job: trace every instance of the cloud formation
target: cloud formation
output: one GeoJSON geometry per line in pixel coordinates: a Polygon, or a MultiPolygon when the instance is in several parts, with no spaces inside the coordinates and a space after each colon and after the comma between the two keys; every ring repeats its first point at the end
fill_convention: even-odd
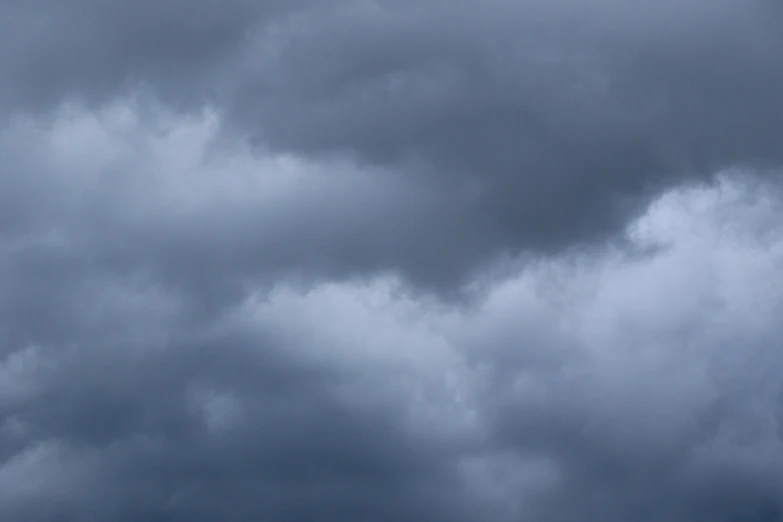
{"type": "Polygon", "coordinates": [[[783,135],[783,42],[779,5],[764,1],[560,2],[454,1],[88,1],[32,3],[10,0],[0,10],[0,234],[0,520],[235,521],[247,520],[533,521],[768,522],[783,520],[783,358],[780,347],[783,300],[783,239],[779,136],[783,135]]]}
{"type": "Polygon", "coordinates": [[[496,257],[528,251],[553,253],[572,245],[612,239],[664,189],[685,181],[709,179],[716,171],[739,165],[766,169],[780,164],[781,105],[783,40],[779,5],[765,0],[667,1],[633,5],[607,0],[590,2],[402,1],[253,2],[234,0],[226,2],[79,2],[65,6],[50,1],[43,7],[25,2],[5,3],[3,99],[13,112],[44,113],[68,99],[101,108],[121,95],[156,99],[174,110],[199,113],[206,105],[222,115],[222,123],[261,149],[313,159],[336,156],[386,171],[390,182],[401,186],[384,240],[357,233],[354,239],[366,254],[366,266],[356,266],[352,255],[338,261],[347,270],[384,270],[389,263],[417,283],[443,287],[465,281],[496,257]],[[432,230],[409,236],[406,219],[422,220],[432,230]],[[409,216],[423,208],[436,215],[423,220],[409,216]],[[394,251],[397,259],[387,261],[383,248],[394,251]],[[463,232],[451,233],[455,221],[463,232]]]}

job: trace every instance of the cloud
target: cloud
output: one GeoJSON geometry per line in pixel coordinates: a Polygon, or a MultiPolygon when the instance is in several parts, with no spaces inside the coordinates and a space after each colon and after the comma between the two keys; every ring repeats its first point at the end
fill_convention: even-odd
{"type": "Polygon", "coordinates": [[[102,2],[79,0],[71,3],[6,1],[0,8],[0,157],[0,520],[69,521],[409,520],[566,522],[575,520],[769,522],[783,518],[783,359],[780,355],[783,249],[779,146],[783,46],[778,5],[761,0],[622,3],[468,1],[102,2]]]}
{"type": "Polygon", "coordinates": [[[484,294],[459,306],[417,292],[393,269],[360,279],[334,259],[359,259],[365,249],[351,245],[361,230],[389,226],[385,216],[398,216],[395,195],[429,198],[393,176],[338,159],[334,165],[285,155],[262,155],[216,142],[216,119],[212,114],[151,122],[127,105],[100,112],[66,111],[49,123],[23,117],[7,127],[2,139],[6,211],[3,223],[0,311],[2,358],[0,373],[2,518],[40,520],[245,520],[384,519],[575,521],[587,514],[609,520],[777,520],[780,515],[783,369],[778,351],[782,244],[779,187],[757,177],[726,171],[715,183],[669,191],[626,229],[624,246],[507,263],[504,276],[484,283],[484,294]],[[307,253],[321,255],[307,276],[307,253]],[[356,204],[348,195],[364,191],[366,200],[356,204]]]}
{"type": "Polygon", "coordinates": [[[102,107],[128,97],[156,100],[173,110],[199,114],[206,106],[220,115],[221,127],[261,149],[316,161],[336,155],[386,172],[384,177],[416,194],[396,194],[386,204],[395,215],[384,218],[392,229],[357,231],[353,237],[362,250],[363,266],[341,259],[340,271],[382,271],[390,265],[416,283],[443,290],[468,281],[486,263],[507,254],[560,252],[569,247],[614,239],[657,195],[681,182],[707,180],[718,171],[739,165],[764,169],[781,165],[779,149],[783,43],[778,29],[781,13],[774,3],[762,0],[736,1],[647,2],[637,6],[606,0],[591,2],[407,2],[403,1],[253,2],[234,0],[227,2],[86,2],[33,6],[20,2],[5,3],[3,76],[9,78],[2,99],[15,112],[42,114],[68,100],[102,107]],[[422,231],[402,237],[411,218],[422,225],[422,231]]]}
{"type": "Polygon", "coordinates": [[[778,346],[779,329],[771,318],[780,311],[780,290],[774,282],[780,250],[778,226],[764,240],[752,231],[781,210],[776,196],[767,195],[746,207],[748,192],[729,181],[716,188],[672,193],[657,203],[635,231],[636,241],[668,243],[668,250],[653,257],[635,261],[609,255],[597,263],[592,259],[537,276],[532,273],[497,293],[488,305],[487,320],[475,335],[491,351],[483,359],[494,369],[484,408],[494,421],[496,439],[511,451],[548,456],[560,470],[562,481],[552,494],[534,498],[534,520],[575,520],[585,513],[611,520],[638,517],[650,520],[779,520],[780,510],[781,385],[778,346]]]}

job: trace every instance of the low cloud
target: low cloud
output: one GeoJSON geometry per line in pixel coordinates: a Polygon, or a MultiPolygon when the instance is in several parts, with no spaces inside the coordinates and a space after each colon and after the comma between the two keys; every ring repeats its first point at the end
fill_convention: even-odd
{"type": "MultiPolygon", "coordinates": [[[[575,520],[585,513],[611,520],[778,520],[781,498],[781,361],[777,349],[783,231],[774,223],[781,210],[777,187],[728,172],[714,184],[668,192],[625,231],[626,246],[510,265],[475,299],[460,306],[415,292],[394,270],[359,279],[337,271],[303,279],[305,262],[280,262],[295,251],[341,256],[346,246],[328,247],[328,233],[338,245],[367,223],[352,220],[358,204],[342,198],[364,184],[369,196],[379,190],[355,164],[336,171],[318,199],[308,191],[325,177],[322,164],[181,145],[210,142],[210,118],[182,121],[163,135],[151,133],[128,111],[106,115],[80,114],[47,127],[18,124],[3,139],[6,161],[37,176],[3,178],[6,199],[16,205],[3,241],[2,296],[2,515],[8,519],[239,520],[255,517],[286,520],[373,518],[383,520],[575,520]]],[[[380,195],[367,216],[395,211],[380,195]]]]}
{"type": "MultiPolygon", "coordinates": [[[[783,40],[780,35],[780,8],[768,0],[668,1],[629,6],[615,1],[510,3],[502,0],[483,2],[402,1],[254,2],[234,0],[216,5],[209,2],[85,2],[37,7],[16,1],[5,6],[3,76],[10,79],[0,97],[15,114],[49,114],[64,101],[105,108],[126,97],[152,101],[178,113],[199,114],[207,107],[221,115],[221,127],[237,140],[248,140],[258,150],[314,161],[336,157],[385,172],[371,183],[391,183],[417,195],[395,193],[385,204],[394,215],[383,217],[391,232],[377,225],[352,234],[362,253],[335,263],[335,270],[366,273],[392,267],[420,285],[443,289],[465,283],[491,261],[508,254],[561,252],[570,247],[611,240],[659,194],[684,182],[709,180],[716,172],[737,166],[765,169],[780,166],[781,105],[783,40]],[[411,218],[421,225],[420,233],[403,235],[411,218]]],[[[360,187],[352,199],[365,197],[360,187]]],[[[342,168],[327,161],[329,171],[342,168]]]]}
{"type": "Polygon", "coordinates": [[[0,159],[0,520],[235,521],[246,520],[533,521],[770,522],[783,518],[783,359],[780,355],[783,253],[779,146],[783,58],[779,6],[762,0],[668,1],[630,6],[618,2],[386,1],[204,2],[11,2],[0,6],[0,159]]]}

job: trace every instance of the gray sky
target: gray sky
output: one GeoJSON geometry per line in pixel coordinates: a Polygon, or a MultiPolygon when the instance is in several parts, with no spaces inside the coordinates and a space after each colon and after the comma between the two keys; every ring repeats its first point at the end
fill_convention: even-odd
{"type": "Polygon", "coordinates": [[[438,521],[777,522],[783,518],[783,195],[780,183],[783,164],[783,11],[777,2],[761,0],[558,1],[460,0],[188,0],[4,0],[0,13],[0,519],[43,522],[438,521]]]}

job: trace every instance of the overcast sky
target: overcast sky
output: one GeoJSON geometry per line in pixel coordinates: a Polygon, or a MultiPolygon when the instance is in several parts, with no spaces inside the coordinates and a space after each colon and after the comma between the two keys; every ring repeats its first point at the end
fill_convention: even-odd
{"type": "Polygon", "coordinates": [[[783,6],[775,0],[0,0],[0,522],[584,522],[779,522],[783,517],[783,6]]]}

